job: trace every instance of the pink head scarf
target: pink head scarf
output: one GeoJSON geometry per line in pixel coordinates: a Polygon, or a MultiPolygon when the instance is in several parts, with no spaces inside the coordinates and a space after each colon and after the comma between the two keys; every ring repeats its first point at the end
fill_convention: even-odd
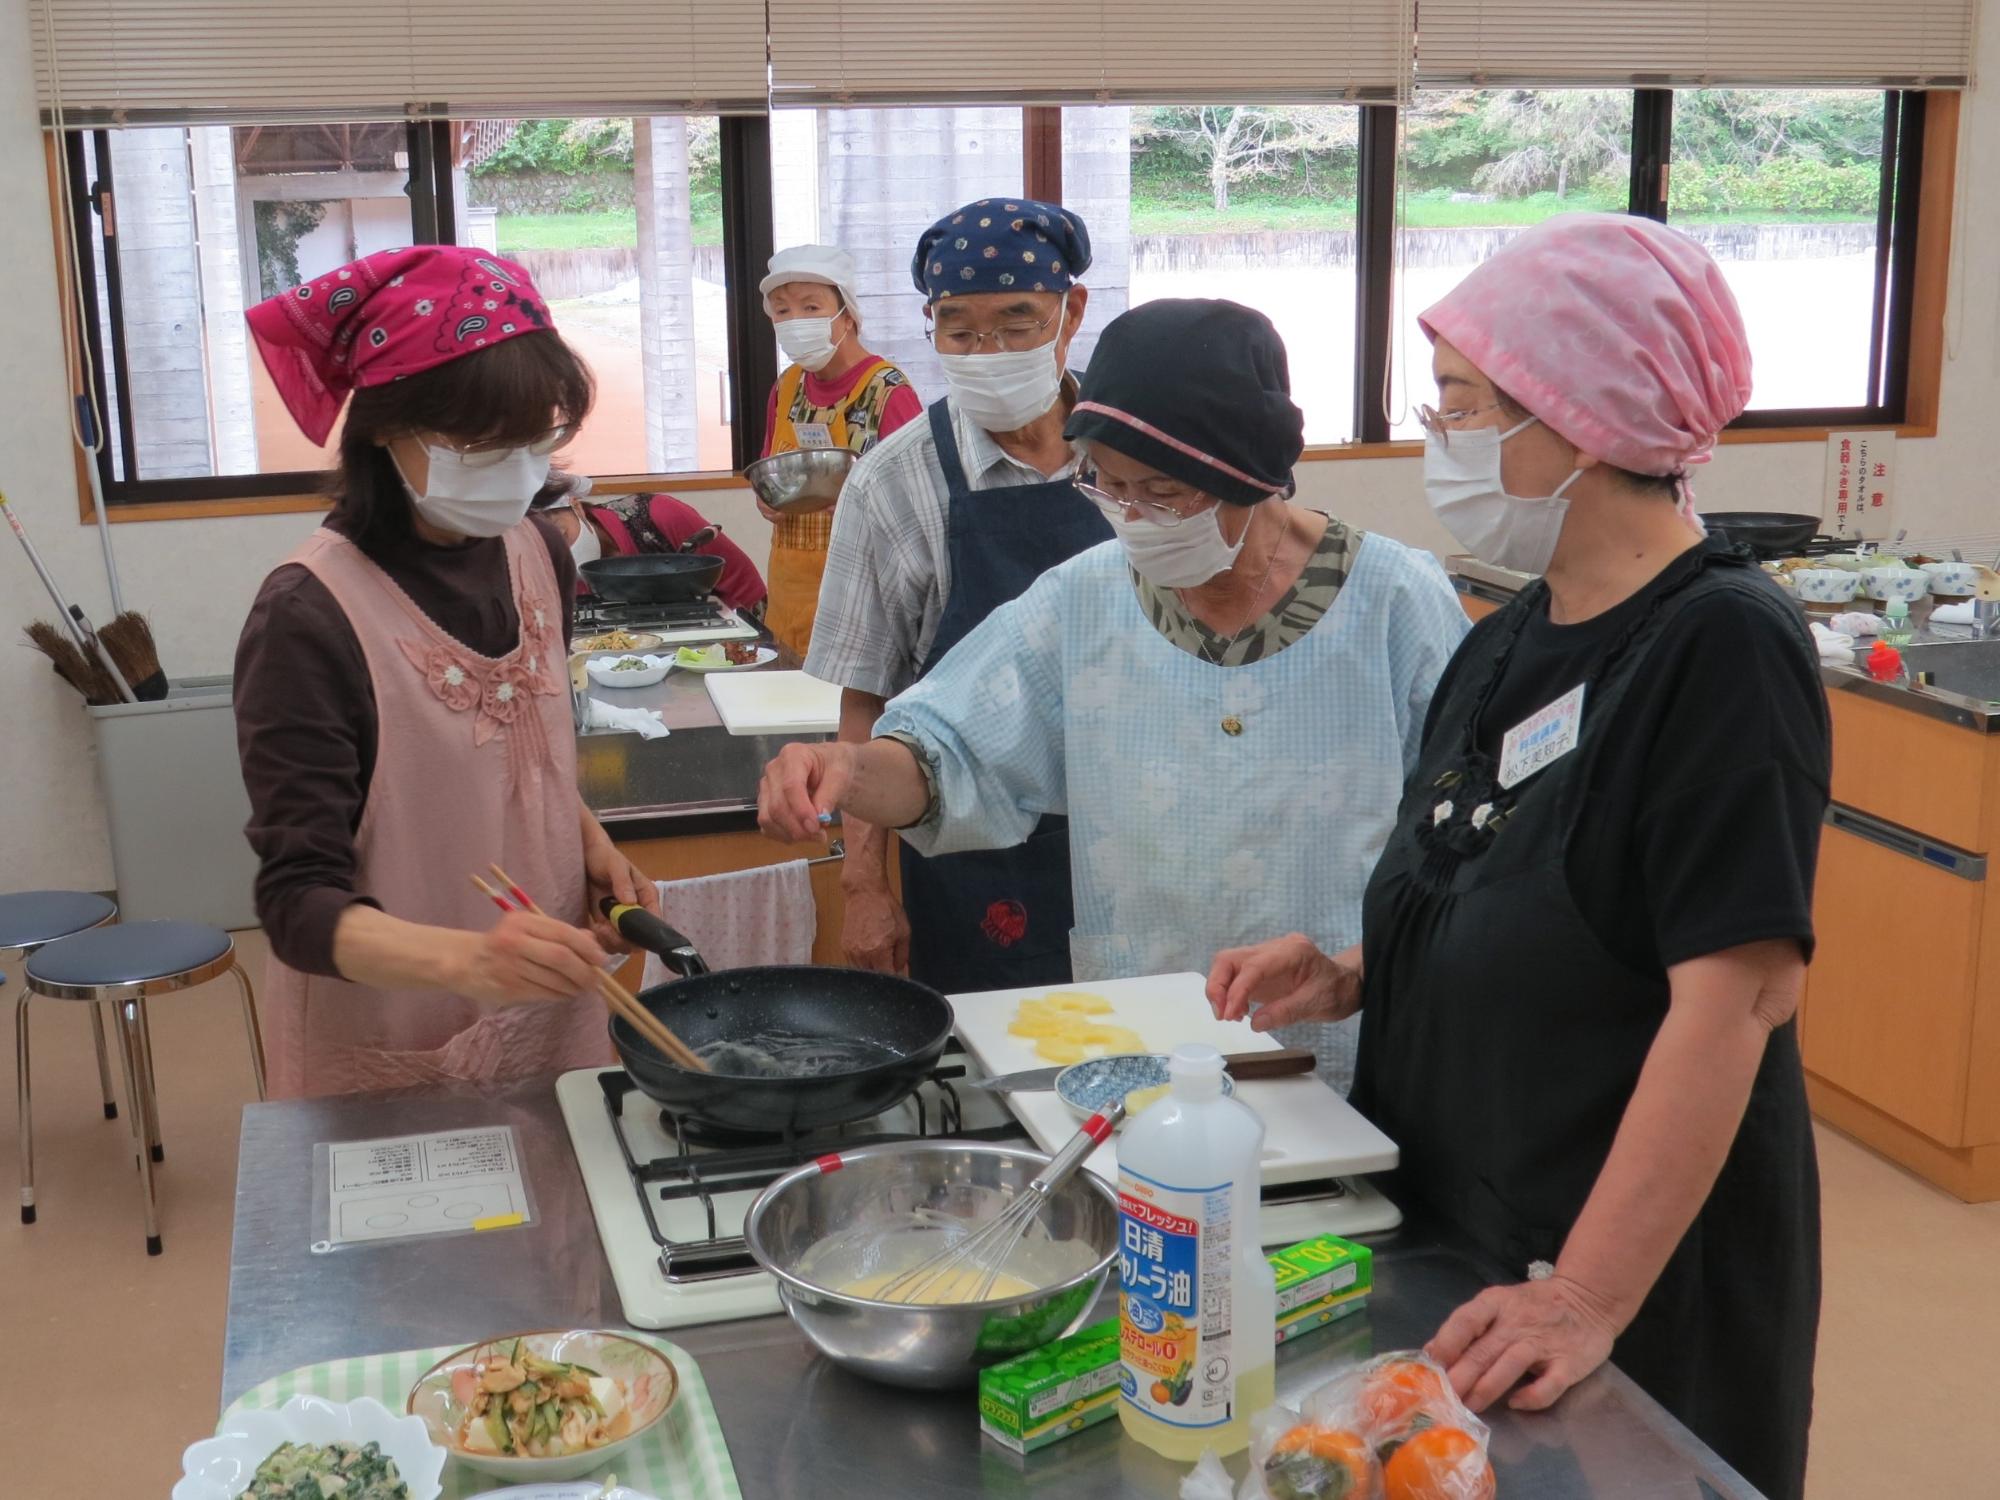
{"type": "Polygon", "coordinates": [[[324,443],[349,393],[419,373],[518,335],[554,328],[550,315],[527,272],[517,264],[473,248],[433,244],[383,251],[336,269],[250,308],[246,315],[254,341],[286,407],[306,436],[316,444],[324,443]]]}
{"type": "Polygon", "coordinates": [[[1752,391],[1751,358],[1741,314],[1716,262],[1696,240],[1647,218],[1579,212],[1545,221],[1513,240],[1419,318],[1429,335],[1448,340],[1501,390],[1582,452],[1636,474],[1684,477],[1689,464],[1705,462],[1722,428],[1745,408],[1752,391]]]}

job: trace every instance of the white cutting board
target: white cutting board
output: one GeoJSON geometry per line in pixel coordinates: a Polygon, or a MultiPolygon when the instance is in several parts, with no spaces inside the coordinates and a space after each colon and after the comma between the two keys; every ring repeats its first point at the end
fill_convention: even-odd
{"type": "Polygon", "coordinates": [[[706,688],[728,732],[734,735],[832,733],[838,729],[841,688],[800,671],[753,670],[740,672],[710,672],[705,679],[706,688]]]}
{"type": "MultiPolygon", "coordinates": [[[[1208,1043],[1226,1054],[1278,1049],[1281,1043],[1241,1022],[1218,1022],[1207,1003],[1203,975],[1183,974],[952,996],[957,1034],[990,1076],[1051,1066],[1036,1054],[1034,1039],[1011,1035],[1008,1030],[1020,1002],[1062,989],[1099,994],[1113,1005],[1113,1013],[1091,1019],[1130,1028],[1144,1038],[1149,1050],[1164,1053],[1183,1043],[1208,1043]]],[[[1263,1183],[1268,1186],[1387,1170],[1397,1165],[1398,1147],[1317,1077],[1307,1076],[1236,1083],[1235,1096],[1255,1110],[1266,1125],[1263,1183]]],[[[1051,1090],[1004,1096],[1042,1150],[1054,1152],[1075,1133],[1081,1121],[1051,1090]]],[[[1087,1164],[1106,1179],[1116,1179],[1115,1138],[1092,1154],[1087,1164]]]]}

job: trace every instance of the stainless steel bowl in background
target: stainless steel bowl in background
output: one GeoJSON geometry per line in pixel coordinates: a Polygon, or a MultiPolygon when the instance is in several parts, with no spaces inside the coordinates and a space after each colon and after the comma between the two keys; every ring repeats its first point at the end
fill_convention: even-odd
{"type": "Polygon", "coordinates": [[[747,1214],[743,1234],[752,1256],[776,1278],[782,1302],[801,1330],[829,1358],[855,1373],[896,1386],[945,1390],[973,1384],[980,1369],[1074,1332],[1087,1317],[1110,1272],[1118,1244],[1116,1196],[1089,1170],[1079,1171],[1053,1195],[1040,1220],[1054,1240],[1083,1242],[1093,1254],[1088,1267],[1022,1297],[981,1303],[931,1306],[872,1301],[818,1285],[797,1274],[803,1258],[830,1235],[874,1224],[901,1225],[918,1209],[979,1222],[999,1216],[1049,1161],[1033,1151],[942,1139],[875,1146],[841,1154],[836,1170],[814,1164],[799,1168],[767,1187],[747,1214]]]}
{"type": "Polygon", "coordinates": [[[744,471],[744,478],[767,506],[786,515],[809,515],[833,507],[857,456],[846,447],[796,450],[774,454],[751,463],[744,471]]]}

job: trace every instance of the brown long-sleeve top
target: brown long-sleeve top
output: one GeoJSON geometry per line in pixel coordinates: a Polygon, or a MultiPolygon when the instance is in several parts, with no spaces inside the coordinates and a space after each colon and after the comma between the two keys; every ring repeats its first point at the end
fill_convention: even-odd
{"type": "MultiPolygon", "coordinates": [[[[261,587],[239,640],[234,673],[234,702],[240,758],[252,813],[245,832],[261,863],[254,890],[257,913],[277,958],[300,972],[334,977],[333,931],[343,910],[358,901],[375,904],[359,885],[355,841],[375,764],[378,725],[374,697],[362,649],[343,612],[324,585],[304,567],[290,563],[274,570],[261,587]]],[[[501,538],[444,546],[413,538],[390,555],[369,555],[443,631],[480,655],[501,656],[515,648],[519,626],[501,538]]],[[[538,519],[535,523],[551,552],[564,605],[564,640],[572,635],[575,565],[554,526],[538,519]]],[[[351,538],[356,529],[337,507],[323,524],[351,538]]]]}

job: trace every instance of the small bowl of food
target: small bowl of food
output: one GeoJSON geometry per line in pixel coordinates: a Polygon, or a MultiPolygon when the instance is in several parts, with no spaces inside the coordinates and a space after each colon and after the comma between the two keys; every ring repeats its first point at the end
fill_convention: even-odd
{"type": "MultiPolygon", "coordinates": [[[[1124,1100],[1126,1121],[1165,1094],[1169,1086],[1169,1060],[1165,1055],[1140,1053],[1111,1055],[1073,1064],[1056,1076],[1055,1091],[1061,1101],[1081,1119],[1087,1119],[1120,1099],[1124,1100]]],[[[1226,1096],[1234,1093],[1234,1080],[1225,1072],[1222,1077],[1222,1091],[1226,1096]]]]}
{"type": "Polygon", "coordinates": [[[575,1479],[605,1465],[664,1418],[679,1395],[678,1373],[664,1354],[637,1339],[608,1331],[570,1330],[511,1335],[469,1346],[440,1361],[412,1386],[405,1408],[447,1454],[477,1471],[517,1483],[575,1479]]]}
{"type": "Polygon", "coordinates": [[[659,683],[674,667],[673,657],[645,654],[628,653],[593,657],[587,667],[590,680],[604,687],[618,689],[646,687],[659,683]]]}
{"type": "Polygon", "coordinates": [[[1814,568],[1794,571],[1791,576],[1798,599],[1807,604],[1843,604],[1852,602],[1859,592],[1862,584],[1862,576],[1854,571],[1834,568],[1814,568]]]}
{"type": "Polygon", "coordinates": [[[1922,565],[1922,571],[1930,578],[1930,592],[1934,597],[1953,601],[1973,596],[1978,586],[1980,570],[1979,565],[1961,562],[1929,562],[1922,565]]]}
{"type": "Polygon", "coordinates": [[[278,1410],[247,1410],[226,1418],[217,1435],[191,1445],[183,1455],[183,1475],[172,1491],[172,1500],[285,1500],[304,1494],[338,1495],[343,1500],[438,1500],[445,1455],[420,1419],[395,1414],[371,1397],[342,1403],[311,1395],[295,1397],[278,1410]]]}
{"type": "Polygon", "coordinates": [[[1907,566],[1900,562],[1873,567],[1862,574],[1865,590],[1870,598],[1884,602],[1895,600],[1914,603],[1926,597],[1930,589],[1930,577],[1921,570],[1907,566]]]}
{"type": "Polygon", "coordinates": [[[776,1278],[781,1301],[799,1329],[830,1359],[854,1373],[894,1386],[941,1390],[973,1385],[981,1369],[1074,1332],[1088,1316],[1118,1254],[1116,1194],[1091,1171],[1078,1171],[1052,1192],[1021,1240],[998,1266],[954,1264],[933,1275],[907,1276],[942,1252],[953,1251],[1019,1200],[1050,1159],[1030,1151],[967,1141],[935,1139],[861,1147],[799,1168],[765,1188],[746,1216],[742,1234],[753,1258],[776,1278]]]}

